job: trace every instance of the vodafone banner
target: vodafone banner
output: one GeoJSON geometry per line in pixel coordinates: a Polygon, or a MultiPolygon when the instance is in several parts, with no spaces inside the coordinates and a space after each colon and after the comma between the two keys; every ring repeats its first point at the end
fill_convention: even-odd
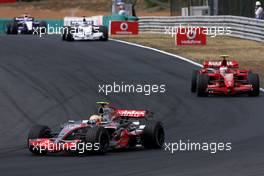
{"type": "Polygon", "coordinates": [[[206,29],[204,28],[178,28],[176,40],[176,45],[206,45],[206,29]]]}
{"type": "Polygon", "coordinates": [[[110,34],[113,35],[138,35],[139,27],[139,25],[137,21],[111,21],[110,24],[110,34]]]}

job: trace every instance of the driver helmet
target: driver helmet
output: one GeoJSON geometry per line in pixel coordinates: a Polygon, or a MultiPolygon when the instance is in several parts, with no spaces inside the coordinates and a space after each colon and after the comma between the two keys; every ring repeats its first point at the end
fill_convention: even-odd
{"type": "Polygon", "coordinates": [[[261,6],[261,2],[260,1],[256,1],[256,6],[261,6]]]}
{"type": "Polygon", "coordinates": [[[223,67],[227,67],[227,60],[225,59],[223,59],[221,63],[222,68],[223,67]]]}
{"type": "Polygon", "coordinates": [[[83,18],[83,24],[86,25],[87,23],[87,21],[84,15],[83,18]]]}
{"type": "Polygon", "coordinates": [[[98,115],[93,115],[91,116],[90,116],[89,120],[94,121],[97,123],[97,124],[102,122],[102,117],[98,115]]]}

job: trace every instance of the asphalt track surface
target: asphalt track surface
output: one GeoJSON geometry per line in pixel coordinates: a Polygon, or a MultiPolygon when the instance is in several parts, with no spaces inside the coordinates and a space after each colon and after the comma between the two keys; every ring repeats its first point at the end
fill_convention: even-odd
{"type": "Polygon", "coordinates": [[[0,36],[1,45],[0,50],[0,110],[1,114],[0,129],[1,138],[0,147],[0,175],[39,175],[102,175],[113,176],[134,175],[141,176],[145,175],[160,176],[174,175],[181,176],[249,176],[264,175],[264,125],[264,103],[263,94],[259,97],[253,98],[243,97],[217,97],[199,98],[189,92],[191,72],[196,67],[188,63],[160,53],[149,50],[112,41],[106,42],[62,42],[59,37],[53,36],[39,38],[35,36],[0,36]],[[170,153],[163,150],[151,150],[113,151],[103,156],[93,156],[49,155],[44,157],[34,156],[26,149],[26,139],[29,128],[34,124],[47,124],[52,128],[69,119],[85,119],[95,110],[95,102],[99,100],[107,100],[123,108],[132,108],[149,109],[155,112],[156,119],[163,121],[166,131],[166,142],[176,142],[180,140],[189,140],[197,142],[232,142],[232,150],[228,152],[218,152],[214,154],[199,151],[170,153]],[[110,84],[115,81],[130,84],[166,84],[166,93],[147,96],[140,94],[113,94],[106,96],[98,92],[98,84],[110,84]]]}

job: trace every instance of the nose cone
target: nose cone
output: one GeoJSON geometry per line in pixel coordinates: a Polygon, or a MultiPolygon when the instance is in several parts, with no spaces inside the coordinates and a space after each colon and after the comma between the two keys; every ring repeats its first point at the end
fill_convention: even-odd
{"type": "Polygon", "coordinates": [[[31,21],[27,21],[26,23],[28,30],[32,31],[31,30],[33,29],[33,25],[31,21]]]}
{"type": "Polygon", "coordinates": [[[226,74],[224,78],[225,80],[225,84],[227,88],[233,88],[234,86],[234,75],[232,74],[226,74]]]}

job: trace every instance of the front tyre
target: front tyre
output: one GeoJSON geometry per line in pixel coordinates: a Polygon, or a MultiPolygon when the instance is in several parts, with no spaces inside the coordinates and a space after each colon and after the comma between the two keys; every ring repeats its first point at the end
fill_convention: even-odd
{"type": "Polygon", "coordinates": [[[253,85],[252,86],[252,91],[251,91],[247,94],[250,96],[259,96],[260,92],[260,85],[259,76],[258,74],[250,73],[249,72],[248,79],[249,84],[253,85]]]}
{"type": "Polygon", "coordinates": [[[74,41],[73,34],[72,36],[73,29],[70,27],[63,27],[62,36],[62,40],[65,41],[74,41]]]}
{"type": "Polygon", "coordinates": [[[162,147],[164,143],[165,135],[164,129],[161,122],[152,121],[148,121],[146,124],[141,137],[142,144],[145,148],[150,149],[157,149],[162,147]]]}
{"type": "Polygon", "coordinates": [[[192,74],[191,87],[191,92],[195,93],[197,88],[197,81],[198,71],[197,70],[193,70],[192,74]]]}
{"type": "Polygon", "coordinates": [[[202,97],[208,96],[207,88],[208,86],[209,80],[209,76],[204,74],[202,74],[198,76],[197,91],[197,96],[202,97]]]}
{"type": "Polygon", "coordinates": [[[42,34],[46,34],[48,32],[47,29],[47,22],[45,21],[40,21],[39,25],[40,31],[42,34]]]}
{"type": "Polygon", "coordinates": [[[8,23],[6,26],[6,34],[11,34],[11,23],[8,23]]]}
{"type": "Polygon", "coordinates": [[[9,24],[10,35],[11,34],[18,34],[18,24],[15,22],[13,22],[9,24]]]}
{"type": "Polygon", "coordinates": [[[89,128],[88,129],[85,136],[85,141],[86,145],[93,146],[86,152],[90,152],[96,154],[102,154],[106,153],[109,147],[109,136],[108,132],[105,128],[97,126],[89,128]]]}
{"type": "MultiPolygon", "coordinates": [[[[28,137],[28,142],[29,142],[29,139],[33,139],[50,138],[51,136],[51,129],[47,126],[40,125],[36,125],[32,127],[29,132],[28,137]]],[[[28,145],[28,147],[29,151],[33,153],[33,154],[42,155],[47,153],[48,152],[40,151],[39,148],[34,148],[33,146],[29,146],[29,143],[28,145]]]]}
{"type": "Polygon", "coordinates": [[[108,41],[108,37],[109,39],[108,34],[108,28],[105,26],[99,26],[99,32],[102,32],[103,34],[103,36],[99,39],[102,41],[108,41]]]}

